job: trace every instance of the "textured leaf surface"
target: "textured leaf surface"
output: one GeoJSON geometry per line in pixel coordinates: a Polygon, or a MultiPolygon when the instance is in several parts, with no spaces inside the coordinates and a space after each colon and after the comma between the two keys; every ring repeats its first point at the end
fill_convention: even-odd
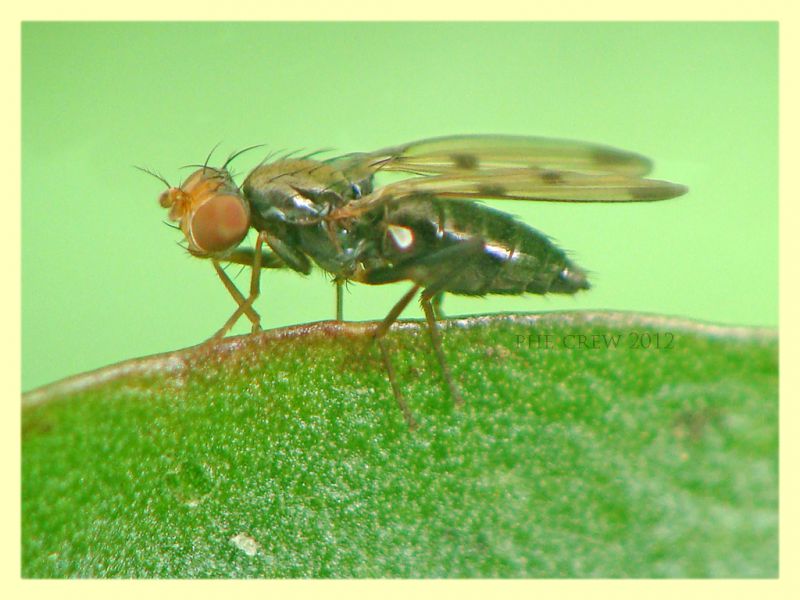
{"type": "Polygon", "coordinates": [[[22,399],[22,574],[26,577],[775,577],[778,573],[777,426],[778,344],[775,332],[710,326],[677,320],[616,313],[573,313],[452,320],[444,332],[445,350],[466,397],[465,407],[453,408],[429,346],[425,329],[405,322],[388,336],[402,386],[420,426],[410,433],[391,394],[376,348],[368,343],[369,324],[323,323],[247,336],[121,364],[31,392],[22,399]]]}

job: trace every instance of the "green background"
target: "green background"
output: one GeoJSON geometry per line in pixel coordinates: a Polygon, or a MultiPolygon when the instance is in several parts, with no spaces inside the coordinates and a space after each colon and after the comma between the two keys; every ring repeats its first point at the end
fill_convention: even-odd
{"type": "MultiPolygon", "coordinates": [[[[341,152],[368,150],[426,137],[459,133],[510,133],[581,139],[638,151],[655,159],[655,177],[690,185],[690,195],[663,203],[620,206],[504,203],[502,207],[555,238],[592,275],[593,291],[573,297],[447,298],[444,309],[451,315],[506,311],[609,309],[680,315],[724,324],[777,325],[777,25],[769,23],[196,23],[27,23],[23,24],[22,255],[23,390],[120,360],[190,346],[207,338],[230,314],[235,306],[207,263],[191,258],[176,245],[181,234],[162,225],[166,215],[156,202],[163,185],[131,167],[138,164],[162,172],[173,184],[188,173],[180,166],[201,161],[218,141],[217,158],[254,143],[268,146],[238,158],[234,168],[244,174],[270,150],[331,148],[341,152]]],[[[267,328],[333,317],[333,290],[324,275],[268,272],[258,306],[267,328]]],[[[407,285],[351,286],[345,302],[346,319],[382,319],[407,285]]],[[[236,281],[247,287],[245,272],[236,281]]],[[[420,316],[415,306],[405,316],[420,316]]]]}

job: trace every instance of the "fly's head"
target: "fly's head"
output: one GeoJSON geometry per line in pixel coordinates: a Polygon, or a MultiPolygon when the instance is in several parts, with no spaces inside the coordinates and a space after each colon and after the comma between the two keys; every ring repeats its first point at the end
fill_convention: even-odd
{"type": "Polygon", "coordinates": [[[159,196],[159,204],[168,211],[168,219],[178,223],[187,240],[189,252],[195,256],[210,257],[223,256],[238,246],[246,235],[250,226],[250,215],[249,206],[226,169],[220,169],[204,166],[194,172],[178,187],[170,187],[159,196]]]}

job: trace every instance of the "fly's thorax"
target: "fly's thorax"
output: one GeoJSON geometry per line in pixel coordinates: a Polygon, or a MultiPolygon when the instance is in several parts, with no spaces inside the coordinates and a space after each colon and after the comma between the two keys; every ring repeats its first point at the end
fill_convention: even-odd
{"type": "Polygon", "coordinates": [[[248,204],[226,170],[209,167],[202,167],[190,175],[179,188],[171,188],[161,194],[159,201],[162,207],[169,209],[169,219],[179,223],[188,243],[188,248],[191,253],[200,256],[222,256],[234,249],[244,239],[250,226],[250,212],[248,204]]]}
{"type": "Polygon", "coordinates": [[[260,224],[267,229],[274,222],[303,225],[317,221],[362,194],[362,187],[368,187],[372,182],[351,182],[339,171],[322,162],[309,160],[284,160],[258,167],[249,174],[242,186],[243,193],[250,205],[256,228],[260,224]]]}
{"type": "Polygon", "coordinates": [[[318,193],[324,190],[329,190],[341,196],[352,198],[354,193],[351,181],[339,170],[324,162],[307,159],[299,159],[291,160],[287,159],[261,165],[252,171],[247,177],[242,187],[254,190],[264,190],[274,184],[282,184],[303,189],[314,190],[318,193]]]}

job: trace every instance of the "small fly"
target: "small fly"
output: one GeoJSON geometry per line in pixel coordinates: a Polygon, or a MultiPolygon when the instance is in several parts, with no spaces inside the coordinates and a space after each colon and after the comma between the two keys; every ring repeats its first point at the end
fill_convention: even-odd
{"type": "Polygon", "coordinates": [[[260,330],[260,316],[252,306],[260,291],[260,275],[263,268],[288,268],[307,275],[314,264],[331,275],[336,283],[337,319],[342,319],[342,284],[350,281],[373,285],[410,281],[412,286],[371,334],[380,349],[393,394],[410,428],[416,424],[400,390],[385,340],[386,333],[418,292],[435,355],[455,404],[464,403],[445,358],[438,326],[443,293],[479,296],[490,294],[572,294],[590,287],[586,273],[543,234],[503,212],[475,202],[480,199],[562,202],[638,202],[671,199],[687,192],[686,186],[645,178],[653,164],[641,155],[601,145],[534,137],[495,135],[470,135],[428,139],[367,153],[354,153],[319,161],[312,156],[266,158],[237,186],[227,167],[240,152],[230,156],[220,168],[201,165],[178,187],[168,186],[158,199],[171,221],[178,222],[191,255],[209,260],[238,307],[214,337],[223,337],[243,315],[251,322],[253,332],[260,330]],[[251,266],[250,293],[245,297],[224,272],[222,262],[251,266]],[[373,183],[378,172],[401,172],[411,176],[377,188],[373,183]],[[251,226],[257,233],[254,249],[240,246],[251,226]]]}

